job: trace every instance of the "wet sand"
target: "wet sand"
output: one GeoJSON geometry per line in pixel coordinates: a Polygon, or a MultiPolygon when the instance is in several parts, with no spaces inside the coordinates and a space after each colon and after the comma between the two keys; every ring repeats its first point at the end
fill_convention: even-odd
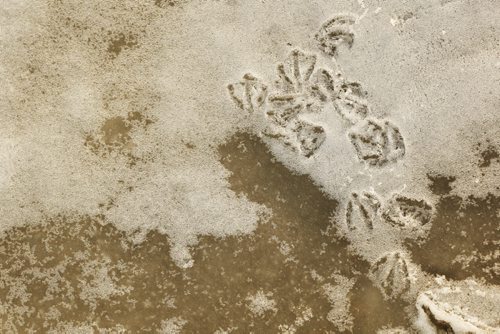
{"type": "MultiPolygon", "coordinates": [[[[335,278],[338,274],[355,282],[348,294],[347,314],[352,314],[352,333],[373,333],[380,329],[409,325],[404,303],[387,301],[366,276],[370,264],[350,252],[346,241],[336,236],[328,217],[339,204],[318,189],[307,176],[293,174],[273,158],[264,144],[257,138],[247,134],[238,134],[219,148],[222,164],[231,171],[230,182],[233,190],[273,209],[273,218],[260,224],[252,236],[218,238],[204,237],[193,251],[196,265],[186,270],[179,269],[169,257],[169,242],[167,237],[153,232],[139,245],[132,244],[127,236],[98,217],[48,217],[44,222],[7,231],[0,242],[2,325],[6,330],[20,328],[42,331],[57,328],[71,331],[77,328],[120,330],[135,332],[159,330],[168,323],[176,325],[187,333],[212,333],[219,329],[233,329],[232,333],[263,332],[278,332],[287,326],[296,328],[297,333],[338,332],[326,316],[335,305],[325,297],[324,288],[326,284],[337,285],[335,278]],[[257,316],[250,311],[248,298],[260,291],[266,292],[275,303],[274,309],[257,316]],[[311,316],[305,321],[296,321],[309,312],[311,316]]],[[[413,259],[430,273],[460,279],[473,275],[498,285],[498,273],[494,272],[495,257],[485,262],[473,262],[465,268],[451,262],[458,255],[479,257],[473,254],[486,255],[494,250],[490,244],[498,239],[498,198],[467,199],[467,205],[462,198],[442,194],[431,236],[423,245],[410,247],[413,259]],[[469,226],[466,237],[450,233],[449,224],[460,224],[461,231],[469,226]],[[492,223],[480,229],[474,228],[485,216],[492,223]]]]}

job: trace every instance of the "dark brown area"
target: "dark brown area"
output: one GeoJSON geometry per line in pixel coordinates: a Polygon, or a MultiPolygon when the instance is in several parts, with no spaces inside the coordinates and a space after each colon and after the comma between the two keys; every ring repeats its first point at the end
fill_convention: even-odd
{"type": "Polygon", "coordinates": [[[135,111],[133,112],[129,112],[126,118],[119,116],[110,118],[105,121],[99,130],[95,133],[88,134],[85,139],[84,145],[88,147],[92,152],[100,156],[105,157],[109,156],[113,152],[126,156],[129,161],[129,165],[134,165],[141,159],[134,155],[132,151],[135,145],[132,139],[132,135],[133,131],[139,129],[146,130],[148,126],[153,122],[150,118],[144,116],[139,112],[135,111]]]}
{"type": "Polygon", "coordinates": [[[495,162],[500,162],[500,159],[499,161],[500,156],[498,151],[496,147],[490,144],[486,147],[486,148],[480,151],[480,154],[479,167],[483,168],[488,167],[490,166],[492,162],[497,161],[495,162]]]}
{"type": "Polygon", "coordinates": [[[430,189],[434,194],[439,195],[445,195],[450,193],[452,189],[453,189],[451,184],[457,179],[455,177],[442,175],[441,174],[429,173],[427,176],[431,182],[429,186],[430,189]]]}
{"type": "MultiPolygon", "coordinates": [[[[437,205],[437,212],[433,220],[429,236],[423,243],[408,243],[414,261],[421,265],[424,270],[430,273],[444,275],[449,278],[459,280],[473,276],[494,284],[500,284],[500,274],[497,264],[499,260],[498,249],[498,242],[500,238],[500,198],[489,194],[483,198],[470,197],[464,198],[455,195],[441,197],[437,205]]],[[[431,189],[438,189],[438,193],[441,192],[439,185],[440,179],[437,179],[438,184],[430,184],[431,189]]]]}
{"type": "Polygon", "coordinates": [[[308,177],[294,174],[275,161],[262,142],[248,134],[241,134],[220,147],[221,161],[232,173],[229,181],[237,193],[272,209],[274,214],[269,222],[261,223],[253,235],[223,238],[203,237],[193,253],[194,267],[183,270],[176,267],[168,255],[170,248],[167,237],[151,231],[143,243],[134,246],[124,234],[111,225],[104,225],[100,218],[57,217],[35,225],[9,230],[0,242],[0,301],[9,303],[12,311],[0,315],[4,328],[9,328],[9,315],[12,328],[45,331],[63,320],[82,324],[95,322],[95,327],[112,329],[119,325],[131,332],[151,332],[161,327],[162,321],[176,317],[186,320],[182,333],[212,333],[218,329],[236,328],[232,333],[277,333],[282,325],[292,325],[309,308],[313,318],[296,327],[297,333],[338,332],[325,317],[333,307],[323,293],[324,284],[336,285],[333,273],[357,280],[350,294],[355,333],[373,333],[383,326],[407,325],[402,305],[385,301],[380,292],[366,277],[368,264],[349,252],[347,241],[336,238],[328,219],[338,204],[319,190],[308,177]],[[272,298],[276,303],[276,311],[257,316],[249,311],[247,298],[261,290],[272,293],[272,298]],[[113,288],[104,291],[104,297],[84,293],[90,285],[90,292],[103,291],[92,287],[108,279],[113,288]],[[25,305],[33,313],[22,315],[14,312],[25,305]],[[26,291],[25,298],[11,298],[17,291],[26,291]],[[288,251],[283,251],[282,244],[288,245],[288,251]],[[50,318],[59,311],[59,316],[50,318]]]}
{"type": "Polygon", "coordinates": [[[137,36],[133,34],[129,34],[119,33],[118,35],[112,38],[109,42],[107,50],[112,56],[112,58],[116,58],[122,51],[128,49],[132,49],[138,46],[137,36]]]}
{"type": "MultiPolygon", "coordinates": [[[[308,270],[314,269],[317,273],[325,277],[337,272],[348,277],[355,277],[359,279],[352,291],[351,312],[355,318],[354,333],[372,333],[383,325],[407,325],[401,304],[392,304],[384,300],[380,291],[373,286],[370,281],[364,278],[369,265],[347,250],[348,242],[337,238],[329,220],[338,203],[319,190],[306,175],[294,175],[281,164],[277,162],[260,140],[247,134],[241,134],[226,145],[221,147],[221,155],[225,157],[222,161],[226,168],[234,173],[229,179],[234,191],[244,193],[249,199],[272,208],[274,217],[272,222],[281,220],[289,222],[284,226],[280,224],[269,233],[283,236],[286,241],[294,245],[294,252],[302,265],[304,271],[299,271],[297,277],[293,277],[294,282],[304,282],[302,275],[307,276],[308,270]],[[370,300],[364,298],[368,295],[370,300]]],[[[316,323],[312,321],[306,333],[330,329],[327,322],[316,323]]],[[[317,290],[314,286],[304,286],[303,292],[317,290]]],[[[271,228],[268,224],[258,229],[271,228]]],[[[283,290],[285,298],[290,294],[283,290]]]]}

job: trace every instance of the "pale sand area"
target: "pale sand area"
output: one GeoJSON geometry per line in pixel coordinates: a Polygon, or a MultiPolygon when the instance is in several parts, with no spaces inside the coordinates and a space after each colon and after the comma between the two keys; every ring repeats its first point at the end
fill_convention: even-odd
{"type": "Polygon", "coordinates": [[[499,331],[498,262],[500,182],[499,39],[500,6],[494,1],[203,1],[8,1],[0,4],[0,222],[2,263],[0,267],[0,325],[3,331],[110,332],[288,333],[335,332],[373,333],[492,332],[499,331]],[[466,289],[487,300],[489,307],[481,307],[466,289]]]}

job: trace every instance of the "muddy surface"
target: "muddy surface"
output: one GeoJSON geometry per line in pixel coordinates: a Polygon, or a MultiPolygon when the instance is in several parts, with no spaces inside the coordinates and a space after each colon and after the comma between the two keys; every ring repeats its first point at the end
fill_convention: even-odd
{"type": "MultiPolygon", "coordinates": [[[[41,330],[83,327],[133,331],[131,332],[158,330],[166,325],[182,327],[184,332],[210,333],[220,329],[233,329],[233,333],[258,332],[278,332],[286,328],[294,328],[300,333],[337,330],[326,317],[333,306],[323,293],[325,284],[336,285],[337,274],[356,281],[348,294],[349,303],[346,311],[352,314],[352,333],[372,333],[384,327],[409,326],[402,302],[388,302],[366,276],[369,265],[349,251],[347,242],[337,237],[328,219],[339,204],[318,189],[307,176],[294,174],[274,160],[263,143],[252,135],[238,134],[219,148],[222,164],[232,172],[229,180],[236,193],[272,208],[272,219],[259,225],[253,236],[218,238],[204,237],[194,252],[195,266],[187,270],[180,269],[169,259],[169,238],[157,233],[150,233],[142,244],[134,245],[126,235],[103,221],[103,217],[52,217],[41,223],[8,231],[0,241],[2,325],[6,329],[41,330]],[[272,309],[257,315],[250,311],[248,297],[264,291],[274,301],[272,309]]],[[[498,198],[468,199],[468,204],[458,197],[443,195],[430,237],[423,245],[410,247],[414,260],[428,272],[458,279],[474,276],[498,284],[498,274],[495,270],[494,241],[498,239],[498,198]],[[466,264],[455,260],[461,255],[474,258],[466,264]],[[485,219],[491,223],[477,227],[485,219]],[[453,233],[457,228],[467,234],[453,233]]]]}
{"type": "Polygon", "coordinates": [[[59,328],[64,324],[104,329],[124,329],[132,332],[158,330],[171,319],[186,332],[210,333],[220,329],[234,329],[234,333],[259,332],[278,332],[290,327],[301,333],[336,330],[326,317],[333,306],[323,293],[325,284],[336,285],[335,276],[340,275],[356,281],[348,294],[350,302],[345,311],[353,316],[353,332],[370,333],[384,326],[407,324],[401,304],[387,301],[365,276],[369,264],[349,252],[347,242],[336,237],[328,219],[338,203],[324,194],[306,176],[296,175],[274,160],[263,143],[248,134],[239,134],[220,147],[221,161],[232,172],[230,183],[235,191],[273,209],[273,218],[259,226],[253,236],[218,239],[204,237],[194,252],[195,267],[185,270],[179,269],[170,258],[168,237],[151,232],[143,243],[134,246],[126,235],[98,217],[63,217],[49,218],[42,223],[8,231],[0,241],[1,265],[2,325],[7,329],[33,329],[38,331],[59,328]],[[247,298],[260,291],[270,292],[276,309],[256,317],[249,309],[247,298]]]}
{"type": "Polygon", "coordinates": [[[413,333],[428,327],[440,333],[453,331],[458,324],[500,327],[494,308],[483,310],[476,299],[461,293],[460,286],[488,293],[489,305],[494,305],[500,280],[500,150],[496,86],[500,66],[497,55],[498,5],[492,0],[478,2],[423,0],[402,3],[398,0],[244,1],[146,0],[73,1],[17,0],[0,4],[0,271],[0,332],[10,333],[344,333],[413,333]],[[447,309],[446,290],[456,288],[453,303],[474,309],[476,320],[447,309]],[[435,290],[443,296],[429,301],[435,290]]]}

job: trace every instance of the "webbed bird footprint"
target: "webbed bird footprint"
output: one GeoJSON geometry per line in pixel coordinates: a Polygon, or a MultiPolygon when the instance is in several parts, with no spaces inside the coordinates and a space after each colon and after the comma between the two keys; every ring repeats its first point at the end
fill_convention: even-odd
{"type": "Polygon", "coordinates": [[[348,14],[344,15],[337,15],[323,24],[315,37],[319,48],[328,55],[335,56],[340,45],[345,44],[350,48],[353,44],[354,40],[354,31],[353,26],[356,21],[355,16],[348,14]]]}
{"type": "Polygon", "coordinates": [[[230,96],[234,103],[241,109],[247,112],[252,113],[261,109],[262,109],[266,101],[267,93],[267,86],[262,81],[251,74],[247,72],[243,77],[241,81],[236,83],[230,84],[227,87],[230,96]]]}
{"type": "Polygon", "coordinates": [[[321,111],[325,104],[331,102],[335,92],[335,86],[333,77],[328,71],[321,69],[315,71],[316,55],[308,54],[296,49],[289,54],[283,63],[278,64],[277,68],[278,78],[275,82],[275,90],[267,98],[267,109],[265,114],[269,124],[268,128],[264,134],[272,138],[280,140],[285,145],[307,157],[312,157],[326,140],[326,131],[322,126],[314,124],[300,118],[300,114],[321,111]]]}
{"type": "Polygon", "coordinates": [[[337,94],[338,78],[327,69],[319,68],[313,75],[311,79],[311,84],[309,88],[309,92],[310,96],[320,102],[325,103],[332,101],[336,98],[337,94]]]}
{"type": "Polygon", "coordinates": [[[386,253],[379,258],[370,268],[370,274],[381,291],[386,298],[393,299],[400,296],[405,292],[409,290],[411,284],[408,267],[408,261],[401,252],[396,251],[386,253]]]}
{"type": "Polygon", "coordinates": [[[275,90],[272,95],[276,99],[286,99],[293,100],[293,103],[301,106],[301,111],[308,112],[320,111],[323,104],[329,101],[326,94],[329,94],[325,85],[328,85],[327,80],[322,76],[320,71],[315,72],[316,58],[316,54],[307,54],[300,50],[294,49],[287,57],[283,63],[278,64],[277,69],[278,78],[274,84],[275,90]]]}
{"type": "Polygon", "coordinates": [[[341,116],[353,124],[354,124],[366,118],[369,113],[369,107],[367,99],[367,93],[358,82],[345,82],[338,88],[338,93],[334,101],[335,108],[341,116]]]}
{"type": "Polygon", "coordinates": [[[322,145],[326,138],[325,130],[321,126],[315,125],[305,121],[300,120],[296,122],[296,124],[293,130],[297,136],[297,140],[299,147],[300,151],[305,157],[309,157],[313,155],[319,148],[322,145]]]}
{"type": "Polygon", "coordinates": [[[269,127],[263,134],[268,137],[280,141],[282,145],[296,152],[300,152],[304,156],[308,158],[315,154],[316,152],[321,146],[326,139],[326,134],[324,129],[322,126],[316,125],[301,119],[293,119],[287,127],[269,127]]]}
{"type": "Polygon", "coordinates": [[[292,95],[274,95],[268,97],[268,104],[269,110],[266,111],[266,115],[269,121],[276,125],[281,127],[285,127],[289,126],[292,122],[299,114],[303,109],[303,104],[299,101],[292,95]]]}
{"type": "Polygon", "coordinates": [[[289,94],[301,94],[307,88],[308,82],[315,68],[317,57],[313,54],[307,54],[300,50],[294,49],[288,56],[283,63],[278,64],[277,68],[278,74],[278,79],[276,80],[275,85],[278,91],[289,94]]]}
{"type": "Polygon", "coordinates": [[[373,119],[366,119],[349,133],[349,137],[354,147],[358,157],[362,161],[373,166],[382,166],[388,163],[396,161],[405,155],[405,146],[404,139],[398,128],[388,121],[380,121],[373,119]]]}
{"type": "Polygon", "coordinates": [[[348,202],[347,203],[345,213],[345,221],[348,228],[350,231],[362,229],[367,230],[373,230],[375,223],[379,216],[379,211],[381,206],[381,202],[379,198],[375,193],[367,192],[362,192],[360,193],[352,193],[348,202]]]}
{"type": "Polygon", "coordinates": [[[410,198],[399,194],[395,194],[386,203],[382,211],[382,216],[384,220],[393,226],[401,228],[419,229],[431,221],[433,213],[433,208],[427,201],[410,198]]]}

